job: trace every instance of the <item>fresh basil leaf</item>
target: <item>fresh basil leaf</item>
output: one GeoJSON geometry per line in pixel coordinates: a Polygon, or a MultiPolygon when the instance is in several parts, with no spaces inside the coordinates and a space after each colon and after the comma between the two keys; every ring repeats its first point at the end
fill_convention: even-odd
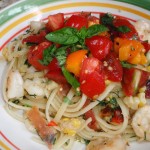
{"type": "Polygon", "coordinates": [[[46,39],[53,42],[61,44],[68,45],[73,44],[79,41],[79,39],[77,35],[75,34],[78,32],[76,28],[66,27],[64,28],[63,28],[59,30],[52,32],[46,35],[46,39]]]}
{"type": "Polygon", "coordinates": [[[43,59],[41,60],[38,61],[43,65],[48,65],[52,60],[54,56],[54,54],[56,50],[56,46],[54,45],[51,46],[47,48],[43,51],[43,59]]]}
{"type": "Polygon", "coordinates": [[[108,28],[103,25],[99,24],[97,24],[90,26],[87,30],[87,36],[85,37],[91,37],[98,34],[102,32],[108,31],[108,28]]]}
{"type": "Polygon", "coordinates": [[[113,24],[113,22],[114,18],[111,14],[107,13],[105,15],[101,17],[101,23],[104,25],[108,25],[112,26],[113,24]]]}
{"type": "Polygon", "coordinates": [[[135,66],[134,64],[131,64],[125,61],[121,61],[121,63],[122,67],[130,69],[131,68],[135,66]]]}
{"type": "Polygon", "coordinates": [[[125,26],[121,26],[117,28],[117,31],[124,33],[130,32],[131,31],[129,27],[125,26]]]}
{"type": "Polygon", "coordinates": [[[77,80],[70,72],[66,70],[64,66],[60,69],[62,69],[62,72],[68,82],[76,91],[76,94],[79,95],[80,95],[80,91],[77,90],[79,88],[80,84],[77,80]]]}

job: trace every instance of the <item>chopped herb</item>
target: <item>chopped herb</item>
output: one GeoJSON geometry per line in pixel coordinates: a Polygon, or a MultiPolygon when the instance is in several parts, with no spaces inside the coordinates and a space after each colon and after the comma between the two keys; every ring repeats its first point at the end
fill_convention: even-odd
{"type": "Polygon", "coordinates": [[[99,101],[99,105],[104,106],[108,105],[113,109],[119,108],[117,107],[119,106],[115,97],[112,97],[109,101],[105,100],[99,101]]]}
{"type": "Polygon", "coordinates": [[[65,64],[67,55],[66,48],[67,50],[68,46],[64,46],[62,47],[61,47],[56,50],[55,57],[56,57],[58,61],[60,66],[63,66],[65,64]]]}
{"type": "Polygon", "coordinates": [[[114,18],[111,14],[107,13],[105,15],[101,17],[101,21],[103,25],[108,25],[112,26],[113,24],[113,22],[114,18]]]}
{"type": "Polygon", "coordinates": [[[31,33],[31,30],[26,30],[26,33],[31,33]]]}
{"type": "Polygon", "coordinates": [[[129,27],[125,26],[119,26],[117,29],[117,31],[124,33],[130,32],[131,31],[129,27]]]}
{"type": "Polygon", "coordinates": [[[27,46],[32,46],[37,45],[37,43],[27,42],[26,43],[27,46]]]}
{"type": "Polygon", "coordinates": [[[144,140],[147,140],[146,134],[146,130],[144,133],[144,140]]]}
{"type": "Polygon", "coordinates": [[[28,104],[24,104],[23,106],[28,107],[32,107],[32,106],[28,104]]]}
{"type": "Polygon", "coordinates": [[[110,99],[109,103],[111,106],[111,108],[115,109],[116,107],[117,109],[118,105],[117,101],[115,97],[114,97],[110,99]]]}
{"type": "Polygon", "coordinates": [[[36,98],[37,95],[33,94],[34,95],[30,94],[30,96],[32,96],[36,98]]]}
{"type": "Polygon", "coordinates": [[[53,146],[56,142],[56,138],[54,138],[53,142],[53,146]]]}
{"type": "Polygon", "coordinates": [[[90,140],[84,139],[85,144],[88,145],[90,142],[90,140]]]}
{"type": "Polygon", "coordinates": [[[29,67],[32,65],[30,64],[29,63],[27,58],[26,61],[23,63],[29,67]]]}
{"type": "Polygon", "coordinates": [[[99,105],[104,106],[106,106],[108,103],[108,101],[104,100],[100,101],[99,100],[99,105]]]}
{"type": "Polygon", "coordinates": [[[53,45],[47,48],[43,51],[43,59],[41,60],[38,61],[43,65],[48,65],[52,60],[54,56],[54,52],[56,51],[56,47],[57,46],[53,45]]]}
{"type": "Polygon", "coordinates": [[[21,47],[18,47],[18,51],[21,51],[21,47]]]}
{"type": "Polygon", "coordinates": [[[20,101],[18,100],[13,100],[12,102],[16,104],[19,104],[20,101]]]}
{"type": "Polygon", "coordinates": [[[122,67],[130,69],[131,68],[135,66],[134,64],[131,64],[125,61],[121,61],[121,63],[122,67]]]}

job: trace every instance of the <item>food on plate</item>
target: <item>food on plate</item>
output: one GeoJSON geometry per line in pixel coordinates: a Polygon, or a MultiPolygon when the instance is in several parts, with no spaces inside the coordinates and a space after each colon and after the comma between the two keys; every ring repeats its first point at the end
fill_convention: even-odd
{"type": "MultiPolygon", "coordinates": [[[[140,21],[132,22],[124,18],[107,13],[101,13],[100,16],[87,12],[80,13],[71,15],[66,17],[63,13],[49,15],[47,22],[37,21],[32,21],[28,30],[10,43],[3,49],[2,54],[8,62],[8,67],[4,81],[3,90],[3,95],[6,102],[6,109],[10,115],[23,122],[30,131],[36,132],[47,145],[49,149],[59,149],[62,147],[65,149],[70,149],[75,141],[79,141],[83,143],[87,144],[86,150],[101,150],[108,149],[123,150],[127,149],[127,143],[132,141],[145,140],[149,141],[149,116],[150,106],[147,99],[150,98],[150,82],[149,78],[150,72],[150,39],[150,25],[144,21],[140,21]],[[22,114],[19,113],[22,109],[22,114]]],[[[37,137],[36,141],[42,142],[37,137]]]]}

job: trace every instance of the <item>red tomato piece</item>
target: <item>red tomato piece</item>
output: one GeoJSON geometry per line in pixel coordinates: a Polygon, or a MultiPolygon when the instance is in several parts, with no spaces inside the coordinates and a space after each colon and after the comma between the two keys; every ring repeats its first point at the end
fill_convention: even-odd
{"type": "Polygon", "coordinates": [[[58,63],[58,60],[55,58],[53,58],[53,59],[48,66],[48,70],[53,71],[61,71],[61,69],[58,63]]]}
{"type": "Polygon", "coordinates": [[[101,69],[100,61],[98,59],[94,58],[86,58],[83,62],[81,69],[79,80],[80,80],[80,87],[81,91],[87,95],[88,97],[93,98],[101,93],[105,90],[105,83],[104,76],[101,69]]]}
{"type": "Polygon", "coordinates": [[[138,37],[138,34],[135,28],[128,20],[124,19],[114,19],[113,24],[115,27],[125,26],[129,28],[131,30],[129,32],[125,33],[119,32],[119,36],[122,38],[128,38],[129,39],[134,37],[134,36],[138,37]]]}
{"type": "Polygon", "coordinates": [[[138,89],[145,85],[146,85],[146,83],[149,77],[149,73],[141,70],[138,71],[141,71],[141,75],[140,80],[137,87],[135,87],[134,82],[133,84],[135,73],[135,71],[139,69],[133,68],[129,68],[131,69],[124,68],[123,70],[123,74],[122,87],[124,92],[126,96],[131,96],[135,94],[138,89]]]}
{"type": "Polygon", "coordinates": [[[105,89],[105,83],[104,76],[103,74],[99,74],[99,73],[95,71],[91,73],[86,75],[86,79],[82,81],[80,87],[81,91],[89,97],[92,98],[94,98],[94,96],[97,96],[102,93],[105,89]]]}
{"type": "Polygon", "coordinates": [[[48,29],[50,31],[54,31],[60,29],[64,26],[64,14],[63,13],[59,13],[57,14],[56,14],[48,16],[47,30],[48,29]]]}
{"type": "Polygon", "coordinates": [[[100,59],[98,60],[103,60],[109,53],[112,47],[112,43],[110,39],[104,36],[94,36],[90,38],[87,38],[85,43],[86,43],[87,46],[91,52],[94,57],[100,59]]]}
{"type": "Polygon", "coordinates": [[[49,71],[45,76],[46,77],[49,79],[54,81],[58,83],[59,84],[67,84],[67,81],[63,75],[61,71],[55,70],[51,70],[53,71],[49,71]]]}
{"type": "Polygon", "coordinates": [[[22,43],[23,41],[23,43],[28,42],[37,44],[41,43],[45,41],[47,41],[45,37],[47,33],[46,32],[45,30],[44,30],[40,32],[40,34],[35,35],[31,35],[23,39],[22,43]]]}
{"type": "MultiPolygon", "coordinates": [[[[88,111],[84,114],[85,119],[91,118],[92,120],[88,125],[88,127],[96,131],[98,128],[96,119],[92,109],[88,111]]],[[[91,101],[88,99],[87,99],[83,107],[83,108],[87,106],[89,104],[90,104],[91,101]]]]}
{"type": "Polygon", "coordinates": [[[82,27],[86,27],[87,29],[88,25],[88,21],[86,17],[79,15],[73,15],[66,21],[65,26],[68,27],[73,27],[78,29],[79,31],[82,27]]]}
{"type": "Polygon", "coordinates": [[[147,53],[150,49],[150,44],[147,42],[142,42],[143,45],[147,53]]]}
{"type": "Polygon", "coordinates": [[[116,109],[115,111],[114,109],[114,114],[111,120],[111,122],[113,122],[119,124],[123,122],[124,120],[122,113],[120,109],[116,109]]]}
{"type": "Polygon", "coordinates": [[[86,58],[83,62],[81,67],[80,76],[80,80],[81,82],[86,78],[87,72],[89,74],[95,71],[96,71],[100,73],[102,72],[102,63],[97,59],[93,57],[94,58],[86,58]]]}
{"type": "Polygon", "coordinates": [[[40,63],[40,62],[38,61],[43,59],[43,51],[51,45],[51,42],[44,42],[40,43],[38,46],[34,46],[30,47],[28,54],[27,53],[28,62],[34,67],[38,70],[41,70],[48,69],[48,66],[45,66],[40,63]]]}
{"type": "Polygon", "coordinates": [[[132,96],[134,92],[134,88],[132,82],[133,81],[134,73],[135,69],[133,68],[129,69],[125,68],[123,70],[123,74],[122,87],[124,92],[126,96],[132,96]]]}
{"type": "Polygon", "coordinates": [[[104,68],[104,72],[107,79],[115,82],[120,82],[122,80],[123,72],[122,65],[121,65],[119,60],[115,53],[111,52],[110,51],[109,56],[108,54],[103,62],[104,68]]]}

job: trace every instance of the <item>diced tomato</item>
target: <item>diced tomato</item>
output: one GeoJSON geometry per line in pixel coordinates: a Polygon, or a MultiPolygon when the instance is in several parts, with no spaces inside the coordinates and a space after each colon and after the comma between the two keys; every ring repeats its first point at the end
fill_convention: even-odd
{"type": "Polygon", "coordinates": [[[146,85],[146,81],[147,82],[150,75],[150,73],[145,71],[142,71],[141,69],[142,74],[141,72],[141,76],[139,84],[139,88],[141,88],[141,87],[146,85]]]}
{"type": "MultiPolygon", "coordinates": [[[[94,130],[97,130],[98,128],[96,119],[92,109],[88,111],[84,114],[85,119],[91,118],[92,120],[88,125],[88,127],[94,130]]],[[[87,99],[85,104],[84,104],[83,108],[87,106],[89,104],[90,104],[91,101],[88,99],[87,99]]]]}
{"type": "Polygon", "coordinates": [[[46,26],[49,31],[54,31],[60,29],[64,26],[64,14],[63,13],[59,13],[57,14],[56,14],[48,16],[48,22],[46,26]]]}
{"type": "Polygon", "coordinates": [[[143,45],[147,53],[150,49],[150,44],[147,42],[142,42],[143,45]]]}
{"type": "Polygon", "coordinates": [[[40,43],[38,46],[34,46],[30,47],[28,54],[27,53],[28,62],[34,67],[38,70],[41,70],[48,69],[48,66],[45,66],[40,63],[40,62],[38,61],[43,59],[43,51],[50,46],[51,46],[51,42],[44,42],[40,43]]]}
{"type": "Polygon", "coordinates": [[[112,114],[112,108],[111,108],[108,106],[106,107],[105,108],[101,110],[100,115],[100,117],[104,118],[105,117],[110,117],[112,114]]]}
{"type": "Polygon", "coordinates": [[[89,49],[94,57],[99,59],[100,60],[104,59],[109,53],[112,47],[112,43],[110,39],[104,36],[94,36],[90,38],[87,38],[86,40],[86,44],[89,49]]]}
{"type": "Polygon", "coordinates": [[[73,15],[66,21],[65,26],[68,27],[73,27],[78,29],[79,31],[82,27],[86,27],[87,29],[88,25],[88,19],[86,17],[79,15],[73,15]]]}
{"type": "Polygon", "coordinates": [[[53,58],[53,59],[48,66],[48,70],[51,71],[61,71],[61,69],[58,63],[58,60],[55,58],[53,58]]]}
{"type": "Polygon", "coordinates": [[[45,76],[46,77],[49,79],[54,81],[58,83],[59,84],[66,84],[67,82],[66,78],[64,77],[61,71],[55,70],[51,70],[53,71],[49,71],[45,76]]]}
{"type": "Polygon", "coordinates": [[[103,74],[99,74],[99,73],[95,71],[91,73],[86,75],[86,79],[81,82],[80,88],[82,92],[88,96],[88,97],[96,99],[95,98],[94,96],[97,96],[102,93],[105,89],[105,83],[104,76],[103,74]]]}
{"type": "Polygon", "coordinates": [[[124,19],[114,19],[113,24],[115,27],[125,26],[129,28],[131,30],[129,32],[125,33],[119,32],[119,36],[123,38],[127,38],[130,39],[134,37],[134,36],[138,37],[138,34],[135,28],[128,20],[124,19]]]}
{"type": "Polygon", "coordinates": [[[114,114],[111,120],[111,122],[119,124],[123,122],[124,120],[122,113],[120,109],[116,109],[115,111],[114,109],[114,114]]]}
{"type": "Polygon", "coordinates": [[[41,34],[33,35],[31,35],[25,38],[24,38],[22,42],[25,43],[26,42],[38,44],[43,42],[46,41],[47,41],[45,37],[47,33],[45,30],[43,30],[39,33],[41,34]]]}
{"type": "Polygon", "coordinates": [[[109,55],[105,56],[107,57],[105,58],[103,64],[104,62],[104,72],[107,79],[115,82],[120,82],[122,79],[123,74],[123,70],[119,60],[116,54],[112,52],[110,52],[109,55]]]}
{"type": "Polygon", "coordinates": [[[81,68],[80,77],[80,88],[82,92],[88,96],[88,97],[93,98],[101,93],[105,90],[105,85],[104,76],[102,72],[101,67],[103,65],[101,65],[99,60],[95,58],[87,58],[85,59],[84,60],[81,68]]]}
{"type": "Polygon", "coordinates": [[[132,96],[134,92],[134,87],[132,83],[134,75],[134,73],[135,69],[133,68],[129,69],[125,68],[123,70],[123,74],[122,87],[124,92],[126,96],[132,96]]]}
{"type": "Polygon", "coordinates": [[[89,73],[89,74],[95,71],[96,71],[100,73],[102,72],[102,63],[97,59],[93,57],[94,58],[90,57],[92,58],[87,58],[83,61],[82,65],[82,69],[80,73],[80,81],[83,81],[86,77],[87,73],[89,73]]]}

